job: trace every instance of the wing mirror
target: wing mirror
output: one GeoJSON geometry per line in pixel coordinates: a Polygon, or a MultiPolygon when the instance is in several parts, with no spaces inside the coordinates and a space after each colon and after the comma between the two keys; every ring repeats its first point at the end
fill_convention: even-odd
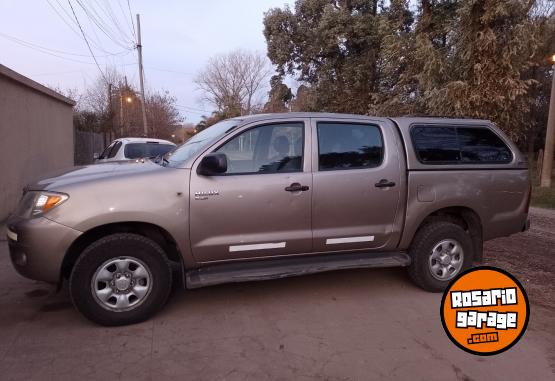
{"type": "Polygon", "coordinates": [[[227,172],[227,158],[225,154],[221,153],[211,153],[205,156],[204,156],[197,168],[197,174],[205,176],[211,176],[221,174],[227,172]]]}
{"type": "Polygon", "coordinates": [[[97,160],[99,158],[99,154],[100,153],[96,152],[94,153],[93,154],[93,160],[97,160]]]}

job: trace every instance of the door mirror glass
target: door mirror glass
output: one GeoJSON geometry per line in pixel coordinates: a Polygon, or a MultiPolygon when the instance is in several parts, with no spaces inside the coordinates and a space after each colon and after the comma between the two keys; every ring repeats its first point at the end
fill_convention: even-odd
{"type": "Polygon", "coordinates": [[[93,154],[93,160],[97,160],[99,158],[99,154],[100,153],[96,152],[94,153],[93,154]]]}
{"type": "Polygon", "coordinates": [[[197,174],[205,176],[211,176],[224,173],[227,171],[227,158],[225,154],[216,152],[217,153],[211,153],[203,157],[197,169],[197,174]]]}

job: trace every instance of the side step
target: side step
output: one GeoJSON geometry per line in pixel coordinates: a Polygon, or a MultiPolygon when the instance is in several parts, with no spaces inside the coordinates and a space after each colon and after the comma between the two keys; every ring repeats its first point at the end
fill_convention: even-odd
{"type": "Polygon", "coordinates": [[[206,267],[191,270],[186,273],[186,282],[187,288],[198,288],[217,284],[275,279],[330,271],[360,268],[408,266],[411,261],[408,254],[401,252],[390,252],[388,253],[361,253],[313,255],[298,257],[285,257],[261,260],[210,265],[206,267]]]}

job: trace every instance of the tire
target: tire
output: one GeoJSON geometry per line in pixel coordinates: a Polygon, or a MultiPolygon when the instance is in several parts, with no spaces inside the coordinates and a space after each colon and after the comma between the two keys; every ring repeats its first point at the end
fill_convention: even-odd
{"type": "Polygon", "coordinates": [[[408,269],[409,274],[414,283],[426,291],[439,292],[444,290],[455,276],[471,267],[474,254],[472,239],[469,234],[460,225],[448,221],[440,220],[427,223],[419,229],[414,238],[409,251],[411,263],[408,269]]]}
{"type": "Polygon", "coordinates": [[[71,299],[77,310],[89,320],[104,326],[114,326],[132,324],[147,320],[163,307],[167,300],[172,286],[172,273],[169,261],[161,247],[153,241],[140,235],[125,233],[118,233],[101,238],[90,245],[85,249],[76,262],[72,270],[69,281],[69,288],[71,299]]]}

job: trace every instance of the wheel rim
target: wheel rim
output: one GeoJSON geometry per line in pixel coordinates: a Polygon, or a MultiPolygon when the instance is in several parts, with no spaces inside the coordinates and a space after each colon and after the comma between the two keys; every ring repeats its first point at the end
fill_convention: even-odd
{"type": "Polygon", "coordinates": [[[92,294],[99,305],[109,310],[117,312],[128,311],[137,307],[145,301],[150,293],[152,288],[152,276],[150,270],[143,262],[136,258],[130,257],[119,257],[108,260],[99,266],[92,278],[91,287],[92,294]]]}
{"type": "Polygon", "coordinates": [[[445,239],[436,244],[433,248],[429,257],[429,268],[432,275],[436,280],[445,281],[454,278],[461,270],[464,260],[464,254],[461,243],[453,239],[445,239]]]}

